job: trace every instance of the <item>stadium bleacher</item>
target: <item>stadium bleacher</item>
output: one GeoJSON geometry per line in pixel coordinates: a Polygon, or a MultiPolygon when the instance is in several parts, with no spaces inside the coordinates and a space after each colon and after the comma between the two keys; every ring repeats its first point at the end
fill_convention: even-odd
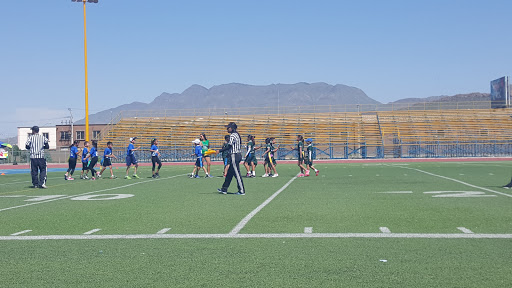
{"type": "Polygon", "coordinates": [[[265,114],[246,115],[138,117],[124,117],[108,131],[99,143],[100,148],[106,146],[106,141],[112,141],[115,147],[126,147],[129,137],[139,137],[138,145],[149,147],[152,138],[158,138],[161,150],[189,151],[192,146],[191,142],[202,133],[206,133],[212,148],[217,149],[221,147],[226,133],[225,124],[232,121],[236,122],[243,139],[249,134],[256,136],[257,145],[263,143],[266,137],[275,137],[283,150],[280,154],[285,156],[290,154],[289,150],[295,143],[296,135],[300,134],[307,138],[313,138],[318,152],[316,158],[419,157],[443,157],[452,155],[459,156],[474,156],[492,154],[492,146],[498,153],[508,153],[503,145],[512,145],[512,121],[510,109],[458,109],[454,110],[415,110],[307,113],[265,114]],[[468,152],[468,145],[478,145],[468,152]]]}

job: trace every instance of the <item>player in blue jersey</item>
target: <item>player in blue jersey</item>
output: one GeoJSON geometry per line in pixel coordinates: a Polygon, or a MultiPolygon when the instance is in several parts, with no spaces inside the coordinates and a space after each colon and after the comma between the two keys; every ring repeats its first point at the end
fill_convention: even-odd
{"type": "Polygon", "coordinates": [[[82,169],[80,179],[89,179],[87,175],[88,171],[89,161],[90,160],[89,145],[90,145],[88,141],[85,141],[84,143],[84,147],[82,150],[82,169]]]}
{"type": "Polygon", "coordinates": [[[138,163],[136,158],[134,152],[140,149],[140,147],[136,148],[135,147],[134,145],[137,138],[138,137],[132,137],[134,138],[130,138],[130,142],[127,148],[126,165],[127,166],[125,179],[132,179],[129,175],[128,177],[130,167],[133,165],[134,167],[134,171],[133,178],[140,178],[137,174],[138,163]]]}
{"type": "Polygon", "coordinates": [[[65,180],[74,180],[74,178],[72,178],[72,176],[75,170],[78,156],[79,156],[79,152],[78,148],[79,142],[78,140],[75,140],[73,144],[73,145],[70,146],[70,156],[68,160],[68,169],[65,175],[65,180]]]}
{"type": "Polygon", "coordinates": [[[98,174],[94,167],[97,163],[98,161],[97,142],[98,141],[92,141],[92,146],[89,153],[90,153],[90,160],[88,166],[88,170],[92,171],[91,172],[91,180],[95,180],[98,174]]]}
{"type": "Polygon", "coordinates": [[[118,177],[114,176],[113,171],[111,160],[111,158],[113,158],[117,159],[117,158],[113,153],[112,148],[113,144],[110,140],[108,143],[107,141],[107,148],[105,148],[104,153],[102,164],[102,168],[98,176],[99,177],[101,177],[104,171],[108,166],[110,169],[111,179],[114,179],[118,177]]]}
{"type": "Polygon", "coordinates": [[[152,154],[152,178],[159,178],[159,171],[162,165],[160,158],[160,153],[158,147],[158,141],[157,139],[153,139],[151,142],[151,146],[150,151],[152,154]],[[155,167],[158,162],[158,167],[155,173],[155,167]]]}
{"type": "Polygon", "coordinates": [[[202,160],[203,156],[202,151],[201,142],[199,139],[195,139],[193,142],[195,146],[194,150],[194,154],[192,154],[192,156],[196,156],[196,160],[195,164],[194,169],[190,175],[189,177],[192,178],[201,178],[198,174],[199,171],[202,167],[206,175],[208,175],[206,168],[203,166],[203,162],[202,160]]]}

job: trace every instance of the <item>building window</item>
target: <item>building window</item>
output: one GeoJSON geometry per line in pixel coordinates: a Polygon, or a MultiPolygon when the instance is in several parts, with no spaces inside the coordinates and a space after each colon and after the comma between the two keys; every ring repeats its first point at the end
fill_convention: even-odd
{"type": "Polygon", "coordinates": [[[100,138],[100,131],[93,131],[93,139],[95,140],[99,140],[100,138]]]}
{"type": "Polygon", "coordinates": [[[85,135],[84,131],[76,131],[76,139],[79,140],[83,140],[85,139],[84,135],[85,135]]]}
{"type": "Polygon", "coordinates": [[[44,137],[47,139],[49,139],[49,133],[41,133],[43,134],[43,138],[44,137]]]}
{"type": "Polygon", "coordinates": [[[69,131],[61,131],[60,134],[60,140],[66,141],[67,140],[69,141],[71,137],[71,135],[69,131]]]}

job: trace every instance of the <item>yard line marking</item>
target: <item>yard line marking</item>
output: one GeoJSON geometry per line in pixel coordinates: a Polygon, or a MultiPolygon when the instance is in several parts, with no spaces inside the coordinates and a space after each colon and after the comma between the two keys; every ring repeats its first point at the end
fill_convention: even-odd
{"type": "Polygon", "coordinates": [[[304,229],[304,233],[309,233],[310,235],[313,231],[313,227],[305,227],[304,229]]]}
{"type": "MultiPolygon", "coordinates": [[[[404,169],[408,169],[413,170],[433,176],[456,182],[470,187],[475,188],[489,192],[509,197],[512,197],[512,195],[496,191],[482,187],[481,187],[471,184],[455,179],[448,177],[440,175],[439,175],[425,171],[419,169],[407,167],[396,166],[396,167],[404,169]]],[[[391,166],[393,165],[388,165],[391,166]]]]}
{"type": "Polygon", "coordinates": [[[164,178],[160,178],[142,181],[129,184],[116,187],[89,192],[58,198],[37,202],[16,206],[0,209],[0,212],[29,206],[41,204],[60,200],[67,199],[79,196],[89,195],[90,194],[108,191],[120,189],[136,185],[142,184],[153,181],[157,181],[170,179],[187,175],[188,174],[179,174],[181,175],[177,175],[164,178]]]}
{"type": "Polygon", "coordinates": [[[165,228],[161,230],[156,233],[157,234],[164,234],[171,230],[171,228],[165,228]]]}
{"type": "Polygon", "coordinates": [[[3,196],[0,196],[0,198],[14,198],[27,197],[24,195],[7,195],[3,196]]]}
{"type": "Polygon", "coordinates": [[[297,175],[290,180],[282,187],[256,208],[240,221],[232,230],[229,234],[230,235],[236,235],[253,217],[267,205],[276,197],[283,191],[296,179],[297,179],[297,175]]]}
{"type": "Polygon", "coordinates": [[[379,228],[382,233],[387,233],[387,234],[391,233],[390,229],[387,227],[381,227],[379,228]]]}
{"type": "Polygon", "coordinates": [[[90,235],[97,232],[101,230],[102,229],[94,229],[92,230],[91,230],[87,232],[83,233],[83,235],[90,235]]]}
{"type": "Polygon", "coordinates": [[[458,233],[454,234],[402,233],[284,233],[282,234],[277,233],[273,234],[140,234],[118,235],[52,235],[30,236],[0,236],[0,241],[39,240],[94,240],[117,239],[189,239],[208,238],[212,239],[229,238],[245,239],[258,238],[399,238],[412,239],[416,238],[423,239],[512,239],[512,234],[472,234],[458,233]]]}
{"type": "Polygon", "coordinates": [[[26,233],[33,231],[31,230],[24,230],[19,232],[11,234],[11,236],[16,236],[26,233]]]}
{"type": "Polygon", "coordinates": [[[374,193],[385,194],[411,194],[414,192],[410,191],[390,191],[388,192],[376,192],[374,193]]]}
{"type": "Polygon", "coordinates": [[[456,228],[464,233],[469,234],[473,234],[475,233],[470,230],[464,227],[458,227],[456,228]]]}

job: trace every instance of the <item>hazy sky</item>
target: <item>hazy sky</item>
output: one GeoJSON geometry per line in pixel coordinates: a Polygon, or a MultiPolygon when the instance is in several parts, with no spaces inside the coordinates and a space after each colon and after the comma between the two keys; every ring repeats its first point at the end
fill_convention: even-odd
{"type": "MultiPolygon", "coordinates": [[[[87,26],[90,114],[134,101],[149,102],[163,92],[181,92],[194,83],[207,87],[234,82],[258,85],[277,83],[321,82],[359,87],[370,97],[384,103],[407,97],[423,97],[474,92],[489,92],[489,81],[504,76],[512,76],[512,19],[512,0],[500,0],[348,1],[259,0],[255,1],[151,0],[99,0],[99,4],[87,4],[87,26]]],[[[1,106],[0,138],[16,135],[16,126],[23,126],[59,124],[71,107],[76,120],[84,118],[83,4],[65,0],[11,0],[2,2],[0,9],[0,85],[1,106]]]]}

